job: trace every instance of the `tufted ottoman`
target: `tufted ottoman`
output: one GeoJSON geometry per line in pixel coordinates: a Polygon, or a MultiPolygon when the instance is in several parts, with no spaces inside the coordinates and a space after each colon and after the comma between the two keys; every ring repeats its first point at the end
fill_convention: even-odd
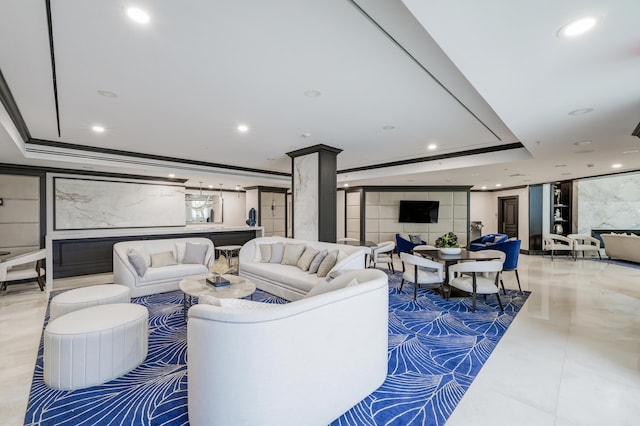
{"type": "Polygon", "coordinates": [[[50,321],[70,312],[89,307],[94,306],[116,303],[130,303],[130,289],[126,286],[114,284],[105,284],[103,285],[97,285],[79,288],[63,292],[52,299],[50,305],[50,321]]]}
{"type": "Polygon", "coordinates": [[[100,384],[116,378],[134,369],[146,358],[148,346],[148,310],[144,306],[128,303],[118,303],[85,308],[61,316],[48,324],[44,333],[44,383],[54,389],[64,390],[79,389],[100,384]]]}

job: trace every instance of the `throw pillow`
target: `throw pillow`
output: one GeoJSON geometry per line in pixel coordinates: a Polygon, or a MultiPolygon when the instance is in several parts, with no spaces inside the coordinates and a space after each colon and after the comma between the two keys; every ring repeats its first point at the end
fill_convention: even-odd
{"type": "Polygon", "coordinates": [[[242,299],[224,298],[226,299],[220,299],[220,306],[229,308],[252,309],[261,309],[273,307],[278,306],[278,304],[272,303],[268,303],[255,301],[242,299]]]}
{"type": "Polygon", "coordinates": [[[303,271],[308,271],[310,266],[312,262],[319,252],[320,251],[310,247],[307,247],[304,252],[299,258],[297,263],[297,267],[303,271]]]}
{"type": "Polygon", "coordinates": [[[359,285],[359,283],[356,278],[353,278],[345,287],[345,288],[349,287],[353,287],[359,285]]]}
{"type": "Polygon", "coordinates": [[[307,245],[303,244],[296,244],[286,243],[284,249],[284,254],[281,263],[285,265],[289,265],[296,266],[299,259],[305,250],[307,245]]]}
{"type": "Polygon", "coordinates": [[[415,235],[413,234],[409,234],[409,238],[411,243],[416,244],[422,244],[422,240],[419,234],[415,235]]]}
{"type": "Polygon", "coordinates": [[[359,284],[355,278],[347,283],[340,283],[330,282],[322,280],[317,282],[311,289],[303,298],[307,298],[326,293],[336,290],[348,287],[351,287],[359,284]]]}
{"type": "Polygon", "coordinates": [[[176,265],[177,263],[172,252],[168,252],[156,253],[150,255],[151,259],[151,267],[161,267],[173,265],[176,265]]]}
{"type": "Polygon", "coordinates": [[[272,263],[281,263],[282,260],[285,247],[282,243],[274,243],[271,247],[271,258],[269,262],[272,263]]]}
{"type": "Polygon", "coordinates": [[[271,257],[271,252],[272,244],[260,244],[259,246],[261,253],[261,262],[267,263],[270,261],[271,257]]]}
{"type": "Polygon", "coordinates": [[[141,277],[145,274],[147,267],[144,257],[138,250],[134,249],[130,249],[127,253],[128,259],[138,275],[141,277]]]}
{"type": "Polygon", "coordinates": [[[205,256],[208,249],[208,245],[204,244],[198,244],[186,242],[185,254],[182,261],[183,264],[204,264],[205,256]]]}
{"type": "Polygon", "coordinates": [[[229,272],[231,268],[229,268],[227,260],[225,256],[224,255],[220,255],[216,261],[214,263],[209,269],[212,273],[216,273],[221,275],[229,272]]]}
{"type": "Polygon", "coordinates": [[[326,276],[335,265],[337,258],[337,250],[336,250],[329,253],[323,260],[319,266],[317,273],[317,277],[322,277],[326,276]]]}
{"type": "Polygon", "coordinates": [[[318,253],[314,258],[309,267],[309,273],[317,273],[319,266],[324,259],[327,255],[328,253],[328,249],[324,249],[318,253]]]}

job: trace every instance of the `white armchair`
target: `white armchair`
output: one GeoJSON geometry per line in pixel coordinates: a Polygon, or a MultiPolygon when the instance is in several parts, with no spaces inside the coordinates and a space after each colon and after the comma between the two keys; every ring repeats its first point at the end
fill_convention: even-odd
{"type": "Polygon", "coordinates": [[[559,252],[567,252],[568,255],[573,257],[574,244],[574,240],[564,236],[556,234],[547,234],[543,236],[543,257],[545,252],[550,252],[552,261],[555,253],[559,252]]]}
{"type": "Polygon", "coordinates": [[[0,289],[5,291],[7,282],[12,281],[36,279],[41,291],[44,291],[45,285],[45,276],[44,261],[46,257],[46,249],[39,250],[23,254],[10,258],[4,262],[0,262],[0,289]],[[34,268],[20,268],[18,267],[36,262],[34,268]]]}
{"type": "Polygon", "coordinates": [[[440,263],[414,255],[403,252],[399,254],[403,264],[403,270],[402,279],[399,291],[401,291],[404,284],[405,280],[414,283],[414,300],[416,300],[418,286],[422,284],[429,284],[433,286],[440,286],[443,296],[445,292],[443,284],[444,282],[444,266],[440,263]]]}
{"type": "Polygon", "coordinates": [[[394,241],[386,241],[378,244],[378,246],[372,249],[372,258],[373,268],[378,263],[383,263],[387,264],[389,271],[395,272],[393,264],[393,251],[396,245],[394,241]]]}
{"type": "Polygon", "coordinates": [[[589,251],[590,252],[595,251],[601,260],[601,252],[600,254],[601,243],[598,239],[590,236],[577,234],[569,234],[568,238],[572,239],[574,243],[573,246],[573,251],[574,259],[577,258],[577,253],[581,250],[583,258],[585,256],[585,252],[589,251]]]}

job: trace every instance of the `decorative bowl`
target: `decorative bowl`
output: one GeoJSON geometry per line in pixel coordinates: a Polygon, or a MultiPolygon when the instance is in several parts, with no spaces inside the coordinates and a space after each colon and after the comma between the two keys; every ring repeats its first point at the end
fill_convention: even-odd
{"type": "Polygon", "coordinates": [[[442,247],[440,250],[442,254],[457,254],[461,253],[461,248],[459,247],[452,247],[448,248],[442,247]]]}

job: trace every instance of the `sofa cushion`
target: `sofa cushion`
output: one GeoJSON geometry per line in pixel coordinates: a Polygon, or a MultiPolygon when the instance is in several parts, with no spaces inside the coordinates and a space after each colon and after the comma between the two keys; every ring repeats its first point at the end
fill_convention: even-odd
{"type": "Polygon", "coordinates": [[[305,251],[300,257],[297,263],[297,267],[303,271],[308,271],[311,264],[319,252],[320,251],[310,247],[306,247],[305,251]]]}
{"type": "Polygon", "coordinates": [[[139,280],[140,285],[151,284],[155,284],[159,281],[167,281],[187,277],[185,276],[204,274],[208,272],[208,270],[206,266],[199,264],[173,264],[175,265],[160,267],[153,267],[147,268],[146,273],[139,280]]]}
{"type": "Polygon", "coordinates": [[[281,263],[283,257],[285,246],[281,243],[274,243],[271,248],[271,257],[269,261],[269,263],[281,263]]]}
{"type": "Polygon", "coordinates": [[[208,249],[208,246],[204,244],[198,244],[187,242],[186,243],[185,253],[181,263],[188,264],[204,264],[205,257],[208,249]]]}
{"type": "Polygon", "coordinates": [[[136,249],[130,249],[127,253],[128,259],[131,264],[134,268],[137,274],[141,277],[145,274],[147,267],[146,262],[143,255],[136,249]]]}
{"type": "Polygon", "coordinates": [[[167,251],[169,252],[156,253],[150,254],[151,260],[151,267],[163,267],[167,266],[176,265],[177,263],[174,256],[173,252],[167,251]]]}
{"type": "Polygon", "coordinates": [[[260,260],[263,262],[269,262],[271,258],[271,253],[272,245],[274,244],[260,244],[259,247],[261,256],[260,260]]]}
{"type": "Polygon", "coordinates": [[[323,260],[320,265],[318,269],[317,276],[319,277],[323,277],[327,275],[336,263],[338,254],[338,249],[329,253],[323,260]]]}
{"type": "Polygon", "coordinates": [[[281,263],[287,265],[296,266],[299,259],[302,255],[306,248],[306,244],[294,244],[289,243],[285,244],[284,253],[281,263]]]}
{"type": "Polygon", "coordinates": [[[303,298],[307,298],[333,291],[335,290],[354,286],[359,284],[355,277],[348,282],[336,282],[334,281],[328,282],[324,280],[318,281],[308,293],[303,298]]]}
{"type": "Polygon", "coordinates": [[[317,273],[319,266],[324,259],[327,255],[328,254],[328,250],[327,249],[323,249],[315,256],[309,267],[309,273],[317,273]]]}

